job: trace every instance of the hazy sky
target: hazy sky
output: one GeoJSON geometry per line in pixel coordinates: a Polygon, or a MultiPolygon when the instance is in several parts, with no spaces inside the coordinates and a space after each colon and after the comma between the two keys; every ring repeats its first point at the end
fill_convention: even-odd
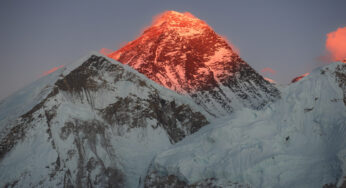
{"type": "Polygon", "coordinates": [[[256,0],[223,0],[208,1],[196,0],[163,0],[159,1],[149,0],[128,1],[76,0],[61,0],[57,1],[43,0],[2,0],[0,6],[0,100],[17,90],[39,78],[42,73],[52,68],[72,63],[92,51],[98,51],[102,48],[117,49],[126,42],[135,38],[145,26],[149,25],[153,16],[166,10],[187,11],[204,20],[218,33],[227,37],[240,51],[240,56],[258,71],[268,67],[275,70],[276,74],[268,72],[267,76],[281,83],[287,83],[294,77],[323,64],[317,58],[324,54],[326,34],[346,25],[346,0],[256,0]]]}

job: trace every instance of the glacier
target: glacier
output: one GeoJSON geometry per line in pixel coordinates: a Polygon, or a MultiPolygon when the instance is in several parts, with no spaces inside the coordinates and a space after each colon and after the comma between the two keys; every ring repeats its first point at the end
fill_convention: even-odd
{"type": "Polygon", "coordinates": [[[346,177],[346,85],[346,65],[342,63],[333,63],[324,67],[316,69],[309,75],[301,80],[282,89],[282,98],[261,111],[246,109],[237,112],[230,116],[214,122],[165,151],[158,154],[152,162],[146,182],[146,187],[153,187],[167,183],[167,177],[174,177],[186,185],[195,185],[204,180],[213,180],[213,185],[224,187],[236,187],[241,185],[247,187],[321,187],[327,184],[341,185],[346,177]]]}

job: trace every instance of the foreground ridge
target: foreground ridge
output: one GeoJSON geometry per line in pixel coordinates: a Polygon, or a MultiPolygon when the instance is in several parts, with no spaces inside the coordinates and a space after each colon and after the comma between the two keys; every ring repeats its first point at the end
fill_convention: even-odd
{"type": "Polygon", "coordinates": [[[340,63],[334,63],[315,70],[298,82],[290,85],[282,91],[282,98],[262,111],[245,110],[236,113],[231,117],[220,122],[214,123],[165,151],[158,154],[152,162],[145,183],[145,187],[174,187],[182,185],[186,187],[285,187],[346,187],[346,181],[346,83],[346,64],[340,63]]]}
{"type": "MultiPolygon", "coordinates": [[[[0,124],[0,132],[4,133],[0,140],[0,183],[0,187],[8,186],[19,187],[31,186],[56,187],[89,187],[136,187],[139,181],[144,181],[146,169],[155,153],[174,144],[208,124],[210,116],[187,97],[179,95],[158,85],[132,69],[122,64],[111,60],[98,54],[93,54],[67,67],[51,77],[42,77],[43,81],[49,78],[52,85],[43,85],[29,88],[42,88],[47,94],[30,110],[18,115],[17,119],[4,130],[4,125],[0,124]]],[[[16,101],[19,97],[15,97],[8,100],[16,101]]],[[[5,106],[0,106],[0,111],[4,110],[5,106]]],[[[32,94],[36,90],[31,90],[27,92],[32,94]]],[[[39,84],[48,82],[38,82],[32,84],[39,84]]]]}

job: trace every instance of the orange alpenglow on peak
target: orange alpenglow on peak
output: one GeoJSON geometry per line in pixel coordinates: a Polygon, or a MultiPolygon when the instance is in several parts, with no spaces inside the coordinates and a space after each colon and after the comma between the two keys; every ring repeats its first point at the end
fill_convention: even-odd
{"type": "MultiPolygon", "coordinates": [[[[176,34],[183,38],[183,37],[187,37],[201,35],[207,30],[212,32],[212,29],[203,21],[199,19],[190,13],[188,12],[182,13],[175,11],[166,11],[153,17],[153,20],[150,26],[146,27],[143,32],[141,36],[133,41],[129,42],[121,48],[121,49],[110,54],[108,56],[114,59],[118,60],[121,53],[130,49],[139,44],[162,35],[169,35],[176,34]]],[[[177,38],[173,38],[170,40],[177,40],[177,38]]]]}
{"type": "Polygon", "coordinates": [[[238,53],[225,37],[218,34],[205,22],[192,15],[191,13],[181,13],[174,11],[166,11],[153,18],[151,25],[145,29],[139,37],[128,43],[118,50],[107,56],[129,66],[136,70],[155,82],[167,88],[182,94],[186,94],[192,97],[206,108],[228,112],[232,112],[231,101],[235,101],[234,96],[240,101],[244,101],[244,105],[250,106],[256,109],[279,96],[279,91],[270,83],[264,80],[256,71],[240,58],[238,53]]]}
{"type": "Polygon", "coordinates": [[[208,25],[203,21],[197,18],[189,12],[181,13],[174,11],[167,11],[155,17],[153,21],[152,26],[163,26],[163,25],[167,27],[185,27],[198,29],[206,27],[208,27],[208,25]]]}
{"type": "Polygon", "coordinates": [[[176,91],[180,93],[189,93],[200,90],[204,90],[215,87],[220,81],[224,81],[233,76],[239,67],[239,64],[246,64],[239,56],[237,52],[224,36],[219,35],[205,22],[188,12],[182,13],[174,11],[166,11],[153,18],[151,25],[145,29],[141,36],[127,44],[118,50],[107,56],[132,67],[152,80],[168,88],[176,91]]]}

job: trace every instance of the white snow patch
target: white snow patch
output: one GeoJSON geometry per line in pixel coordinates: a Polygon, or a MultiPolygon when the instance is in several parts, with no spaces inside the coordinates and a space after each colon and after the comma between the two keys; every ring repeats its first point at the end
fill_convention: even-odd
{"type": "Polygon", "coordinates": [[[208,178],[216,178],[225,182],[229,181],[243,183],[249,183],[256,187],[321,187],[325,184],[335,182],[335,178],[340,178],[340,184],[345,173],[346,127],[346,108],[342,101],[332,100],[343,98],[343,92],[336,82],[332,72],[337,65],[330,65],[324,68],[325,74],[320,73],[322,69],[317,69],[299,82],[283,89],[282,99],[271,105],[263,111],[256,111],[244,109],[235,113],[228,118],[217,120],[181,142],[156,156],[152,164],[153,169],[163,175],[173,174],[189,183],[193,183],[208,178]]]}

